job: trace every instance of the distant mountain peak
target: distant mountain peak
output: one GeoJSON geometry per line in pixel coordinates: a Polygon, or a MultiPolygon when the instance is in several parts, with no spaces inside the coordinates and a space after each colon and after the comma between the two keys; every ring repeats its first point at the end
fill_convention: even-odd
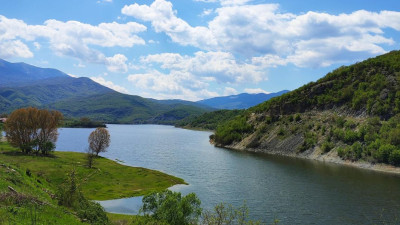
{"type": "Polygon", "coordinates": [[[288,90],[284,90],[274,93],[267,94],[263,93],[258,93],[254,94],[250,93],[243,93],[236,95],[224,96],[220,97],[216,97],[199,101],[197,102],[214,108],[221,109],[245,109],[257,105],[274,97],[276,97],[288,92],[290,92],[288,90]]]}
{"type": "Polygon", "coordinates": [[[24,86],[28,83],[34,82],[45,79],[63,77],[67,77],[68,75],[56,69],[42,68],[31,65],[21,62],[16,63],[12,63],[2,59],[0,59],[0,87],[13,87],[24,86]]]}

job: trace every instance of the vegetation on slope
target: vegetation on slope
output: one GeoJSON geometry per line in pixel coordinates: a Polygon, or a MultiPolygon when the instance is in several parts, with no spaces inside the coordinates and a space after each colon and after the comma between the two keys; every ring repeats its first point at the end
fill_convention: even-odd
{"type": "Polygon", "coordinates": [[[160,172],[142,168],[136,168],[122,165],[110,160],[100,157],[96,161],[93,170],[85,166],[85,154],[69,152],[55,152],[53,156],[39,156],[22,154],[19,150],[12,147],[7,143],[0,141],[0,224],[7,224],[108,224],[104,212],[99,205],[85,199],[106,200],[147,194],[156,191],[161,191],[175,184],[183,184],[183,180],[160,172]]]}
{"type": "Polygon", "coordinates": [[[400,112],[400,51],[394,51],[387,54],[358,63],[351,66],[343,66],[325,76],[316,82],[312,82],[298,89],[251,108],[249,112],[262,113],[268,112],[269,114],[278,115],[290,114],[308,111],[313,109],[322,110],[340,107],[344,107],[355,115],[359,115],[364,114],[378,116],[384,119],[387,119],[400,112]]]}
{"type": "Polygon", "coordinates": [[[70,119],[64,119],[63,122],[62,127],[75,128],[93,128],[102,127],[106,127],[106,124],[102,122],[98,121],[94,121],[86,117],[83,117],[79,119],[74,119],[68,118],[70,119]]]}
{"type": "Polygon", "coordinates": [[[30,106],[33,107],[51,109],[61,111],[66,117],[73,118],[87,117],[93,120],[109,123],[143,123],[174,124],[178,121],[189,116],[196,116],[213,109],[201,104],[192,102],[177,100],[157,100],[144,98],[120,93],[99,84],[86,77],[76,78],[71,77],[66,74],[54,69],[39,68],[23,63],[10,63],[0,59],[0,113],[9,113],[16,109],[30,106]]]}
{"type": "Polygon", "coordinates": [[[98,84],[87,78],[74,78],[67,76],[63,77],[51,78],[32,82],[21,87],[4,87],[0,88],[0,112],[4,112],[9,113],[14,110],[23,107],[31,106],[34,107],[45,107],[49,104],[63,100],[74,98],[83,98],[94,95],[99,95],[114,92],[114,91],[98,84]]]}
{"type": "Polygon", "coordinates": [[[55,192],[50,190],[46,180],[26,172],[5,162],[0,160],[0,174],[2,174],[0,178],[0,224],[82,224],[87,224],[81,222],[74,213],[74,212],[62,206],[58,206],[56,199],[54,199],[55,192]]]}
{"type": "Polygon", "coordinates": [[[179,127],[187,128],[190,129],[194,128],[196,129],[215,130],[219,124],[220,124],[232,119],[237,116],[243,112],[243,110],[219,110],[217,111],[209,112],[196,116],[189,117],[175,124],[179,127]]]}
{"type": "Polygon", "coordinates": [[[297,149],[291,150],[299,154],[308,150],[320,150],[322,155],[334,149],[341,158],[355,161],[361,159],[373,162],[389,163],[395,165],[400,165],[397,160],[400,148],[400,141],[396,141],[400,135],[399,121],[400,115],[400,51],[395,51],[349,66],[339,68],[316,82],[312,82],[296,90],[270,100],[245,111],[239,116],[218,126],[213,138],[217,145],[225,146],[237,144],[241,142],[248,148],[254,148],[261,149],[274,138],[284,140],[293,135],[301,135],[302,143],[298,143],[297,149]]]}
{"type": "Polygon", "coordinates": [[[50,105],[49,108],[54,108],[62,112],[67,117],[87,117],[93,120],[101,121],[109,123],[131,123],[142,124],[146,123],[167,124],[172,124],[190,115],[197,115],[209,111],[208,109],[190,105],[183,105],[183,103],[171,104],[164,104],[154,100],[143,98],[139,96],[126,95],[120,93],[114,92],[105,94],[92,96],[85,98],[76,98],[55,103],[50,105]]]}

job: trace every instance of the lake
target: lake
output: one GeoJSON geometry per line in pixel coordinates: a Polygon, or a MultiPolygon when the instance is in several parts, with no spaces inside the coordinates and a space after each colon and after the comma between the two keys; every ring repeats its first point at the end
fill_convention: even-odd
{"type": "MultiPolygon", "coordinates": [[[[170,189],[184,194],[195,192],[202,202],[202,207],[208,209],[221,202],[239,206],[245,201],[249,209],[251,217],[269,224],[276,218],[280,220],[282,224],[380,224],[385,221],[389,224],[400,224],[400,176],[371,171],[345,166],[309,160],[234,151],[215,147],[209,143],[210,132],[188,130],[176,128],[171,126],[149,125],[107,125],[111,136],[111,144],[107,152],[100,155],[111,159],[121,161],[127,165],[142,167],[158,170],[184,179],[190,185],[178,185],[170,189]]],[[[62,128],[56,145],[59,151],[73,151],[84,152],[88,146],[87,139],[92,129],[70,128],[62,128]]],[[[107,211],[119,213],[136,214],[141,204],[140,198],[129,198],[125,199],[101,202],[107,211]]]]}

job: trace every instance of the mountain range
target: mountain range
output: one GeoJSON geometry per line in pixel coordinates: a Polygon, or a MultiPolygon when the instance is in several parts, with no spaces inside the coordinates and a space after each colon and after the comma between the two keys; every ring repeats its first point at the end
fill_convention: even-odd
{"type": "Polygon", "coordinates": [[[244,93],[236,95],[234,95],[219,97],[212,98],[198,101],[196,102],[218,109],[231,109],[229,110],[238,109],[246,109],[259,104],[272,98],[275,97],[279,96],[288,92],[290,92],[288,90],[285,90],[274,93],[270,93],[268,94],[262,93],[254,94],[244,93]]]}
{"type": "Polygon", "coordinates": [[[66,117],[75,118],[87,117],[91,119],[111,123],[140,123],[173,124],[183,119],[200,115],[218,109],[230,109],[247,108],[272,97],[287,92],[284,91],[267,95],[265,94],[242,94],[234,96],[219,97],[195,102],[180,100],[160,100],[145,98],[139,96],[123,94],[101,85],[86,77],[74,78],[58,70],[49,68],[40,68],[24,63],[11,63],[0,59],[0,113],[9,113],[16,109],[29,106],[41,108],[55,109],[61,111],[66,117]]]}
{"type": "Polygon", "coordinates": [[[106,122],[123,123],[152,123],[171,124],[188,116],[196,115],[213,110],[211,107],[187,101],[175,100],[159,100],[144,98],[139,96],[122,94],[111,89],[103,86],[86,77],[75,78],[55,69],[41,68],[23,63],[11,63],[1,59],[0,64],[0,113],[9,113],[15,109],[28,106],[53,109],[61,111],[67,117],[88,117],[94,120],[98,120],[106,122]]]}

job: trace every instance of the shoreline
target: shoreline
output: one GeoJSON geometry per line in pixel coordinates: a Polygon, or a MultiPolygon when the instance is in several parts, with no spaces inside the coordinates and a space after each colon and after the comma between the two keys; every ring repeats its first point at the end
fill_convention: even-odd
{"type": "Polygon", "coordinates": [[[388,164],[376,163],[376,164],[364,161],[357,161],[353,162],[348,160],[343,160],[337,156],[337,151],[332,151],[328,153],[324,154],[319,154],[315,151],[309,155],[289,154],[285,154],[281,152],[267,152],[255,149],[254,150],[245,148],[243,149],[232,147],[226,146],[222,146],[214,145],[214,146],[230,150],[243,152],[254,153],[264,155],[280,156],[285,157],[301,159],[315,161],[332,164],[343,166],[356,168],[366,170],[393,175],[400,176],[400,167],[396,167],[388,164]]]}
{"type": "Polygon", "coordinates": [[[187,184],[184,179],[157,170],[127,165],[112,159],[101,157],[96,158],[94,167],[90,169],[85,166],[85,154],[81,152],[65,151],[54,151],[50,157],[23,154],[15,148],[11,146],[6,142],[0,142],[0,161],[8,162],[11,165],[16,165],[23,170],[29,169],[36,176],[44,177],[51,184],[53,189],[65,179],[65,173],[75,170],[81,186],[82,192],[88,199],[101,201],[104,200],[111,200],[131,197],[140,196],[156,191],[167,189],[177,184],[187,184]]]}

